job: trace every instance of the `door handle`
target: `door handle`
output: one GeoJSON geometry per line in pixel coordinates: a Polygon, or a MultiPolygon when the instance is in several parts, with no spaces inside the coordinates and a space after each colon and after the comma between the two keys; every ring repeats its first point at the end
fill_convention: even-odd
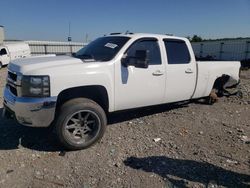
{"type": "Polygon", "coordinates": [[[185,70],[185,73],[189,74],[193,73],[192,69],[191,68],[187,68],[189,69],[185,70]]]}
{"type": "Polygon", "coordinates": [[[155,76],[160,76],[164,74],[165,73],[159,70],[156,71],[152,73],[154,77],[155,76]]]}

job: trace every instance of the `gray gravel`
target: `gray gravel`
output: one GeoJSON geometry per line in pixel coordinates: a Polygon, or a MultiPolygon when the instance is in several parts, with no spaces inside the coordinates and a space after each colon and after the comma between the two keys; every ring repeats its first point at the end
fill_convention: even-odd
{"type": "MultiPolygon", "coordinates": [[[[242,82],[243,100],[236,96],[220,98],[219,102],[211,106],[196,102],[173,105],[166,105],[146,108],[109,115],[109,125],[105,135],[101,142],[86,150],[71,152],[63,152],[49,129],[30,128],[19,125],[11,120],[0,119],[0,187],[77,187],[81,188],[110,187],[143,187],[147,188],[180,187],[250,187],[250,104],[250,71],[243,71],[242,82]]],[[[6,67],[0,70],[0,92],[2,93],[6,75],[6,67]]],[[[2,98],[0,94],[0,111],[2,111],[2,98]]]]}

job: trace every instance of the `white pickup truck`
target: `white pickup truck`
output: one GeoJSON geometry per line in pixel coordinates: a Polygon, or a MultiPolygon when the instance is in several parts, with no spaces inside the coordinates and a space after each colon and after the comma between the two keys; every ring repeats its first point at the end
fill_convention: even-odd
{"type": "Polygon", "coordinates": [[[96,39],[71,57],[65,56],[33,58],[15,60],[8,65],[8,75],[6,87],[4,91],[4,112],[5,116],[13,114],[18,122],[26,126],[37,127],[43,127],[54,126],[59,140],[65,148],[72,150],[87,148],[98,141],[103,136],[107,122],[106,113],[147,106],[208,97],[214,87],[218,89],[239,84],[240,62],[197,62],[194,55],[190,42],[185,38],[164,35],[148,34],[131,34],[113,34],[96,39]]]}

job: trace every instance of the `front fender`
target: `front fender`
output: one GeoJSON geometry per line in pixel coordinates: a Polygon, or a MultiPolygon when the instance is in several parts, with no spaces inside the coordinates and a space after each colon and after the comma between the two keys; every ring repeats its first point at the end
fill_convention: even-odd
{"type": "Polygon", "coordinates": [[[51,96],[58,96],[61,91],[71,88],[96,85],[103,86],[107,91],[109,102],[109,111],[113,111],[114,109],[114,88],[113,80],[114,72],[112,63],[92,63],[88,64],[78,65],[73,65],[69,67],[59,67],[55,70],[50,69],[51,96]]]}

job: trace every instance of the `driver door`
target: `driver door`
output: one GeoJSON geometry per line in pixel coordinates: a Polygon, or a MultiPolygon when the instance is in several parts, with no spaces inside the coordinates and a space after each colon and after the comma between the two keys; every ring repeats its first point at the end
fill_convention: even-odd
{"type": "Polygon", "coordinates": [[[132,65],[127,67],[122,65],[121,61],[117,62],[116,61],[115,81],[115,110],[120,110],[140,107],[153,105],[162,103],[164,99],[166,80],[165,69],[165,65],[162,61],[159,44],[157,39],[153,38],[143,38],[133,43],[126,51],[124,55],[128,57],[134,57],[137,50],[146,50],[148,53],[148,68],[138,68],[132,65]]]}

